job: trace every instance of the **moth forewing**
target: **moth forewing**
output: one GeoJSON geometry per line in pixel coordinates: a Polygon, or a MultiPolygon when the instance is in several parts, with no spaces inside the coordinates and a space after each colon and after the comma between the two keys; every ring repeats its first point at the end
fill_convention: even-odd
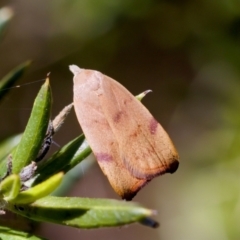
{"type": "Polygon", "coordinates": [[[79,122],[88,142],[91,147],[99,165],[114,189],[123,199],[131,200],[142,187],[153,178],[158,175],[168,172],[175,172],[178,166],[178,155],[168,135],[165,131],[144,106],[125,88],[121,84],[97,71],[81,69],[74,65],[69,68],[74,74],[74,107],[79,122]]]}

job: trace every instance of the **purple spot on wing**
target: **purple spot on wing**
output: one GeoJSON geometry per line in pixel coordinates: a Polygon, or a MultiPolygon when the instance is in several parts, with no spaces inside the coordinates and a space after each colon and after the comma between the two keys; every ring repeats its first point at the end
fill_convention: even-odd
{"type": "Polygon", "coordinates": [[[107,153],[96,153],[95,155],[98,161],[102,161],[107,162],[114,160],[113,159],[111,155],[107,153]]]}
{"type": "Polygon", "coordinates": [[[150,132],[151,134],[155,134],[158,126],[158,123],[153,117],[150,122],[149,129],[150,127],[150,132]]]}
{"type": "Polygon", "coordinates": [[[123,114],[122,110],[121,112],[120,110],[114,117],[114,119],[113,117],[114,122],[118,123],[120,121],[121,117],[123,114]]]}

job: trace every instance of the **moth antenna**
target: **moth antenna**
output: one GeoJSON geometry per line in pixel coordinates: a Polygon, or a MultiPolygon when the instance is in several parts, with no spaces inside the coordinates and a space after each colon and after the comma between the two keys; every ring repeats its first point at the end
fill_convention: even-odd
{"type": "Polygon", "coordinates": [[[70,70],[74,75],[75,76],[80,73],[83,69],[80,68],[76,65],[70,65],[69,68],[70,70]]]}

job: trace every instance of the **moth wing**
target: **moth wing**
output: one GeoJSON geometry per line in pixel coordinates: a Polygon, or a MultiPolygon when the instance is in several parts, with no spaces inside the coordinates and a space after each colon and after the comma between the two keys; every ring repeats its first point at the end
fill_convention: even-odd
{"type": "Polygon", "coordinates": [[[102,83],[101,73],[94,71],[83,70],[74,77],[74,107],[79,122],[88,142],[91,147],[100,167],[108,179],[114,190],[124,199],[130,200],[134,197],[138,190],[146,184],[147,180],[143,179],[139,179],[131,175],[131,174],[125,166],[121,158],[122,154],[120,152],[119,143],[116,138],[119,137],[114,134],[105,114],[105,110],[111,102],[108,93],[109,89],[105,89],[102,83]],[[105,100],[103,102],[102,100],[103,95],[105,100]]]}
{"type": "Polygon", "coordinates": [[[119,145],[119,153],[121,160],[124,165],[131,173],[135,178],[151,180],[155,176],[168,172],[172,173],[176,171],[178,167],[178,154],[171,140],[166,132],[158,122],[154,118],[144,105],[133,96],[129,91],[116,81],[106,76],[105,77],[105,81],[102,82],[102,88],[109,90],[104,92],[100,99],[102,106],[107,106],[110,100],[112,104],[108,107],[103,107],[104,115],[119,145]]]}

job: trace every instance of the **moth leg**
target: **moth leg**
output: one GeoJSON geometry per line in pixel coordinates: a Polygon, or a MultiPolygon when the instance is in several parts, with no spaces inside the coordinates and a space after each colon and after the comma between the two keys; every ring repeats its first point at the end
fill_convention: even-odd
{"type": "Polygon", "coordinates": [[[53,126],[52,121],[50,121],[48,127],[43,143],[36,159],[35,158],[35,162],[38,162],[42,160],[45,156],[49,150],[52,143],[52,139],[54,134],[54,130],[53,126]]]}
{"type": "Polygon", "coordinates": [[[12,155],[9,155],[7,161],[7,171],[4,176],[0,178],[0,182],[10,175],[12,174],[12,155]]]}

